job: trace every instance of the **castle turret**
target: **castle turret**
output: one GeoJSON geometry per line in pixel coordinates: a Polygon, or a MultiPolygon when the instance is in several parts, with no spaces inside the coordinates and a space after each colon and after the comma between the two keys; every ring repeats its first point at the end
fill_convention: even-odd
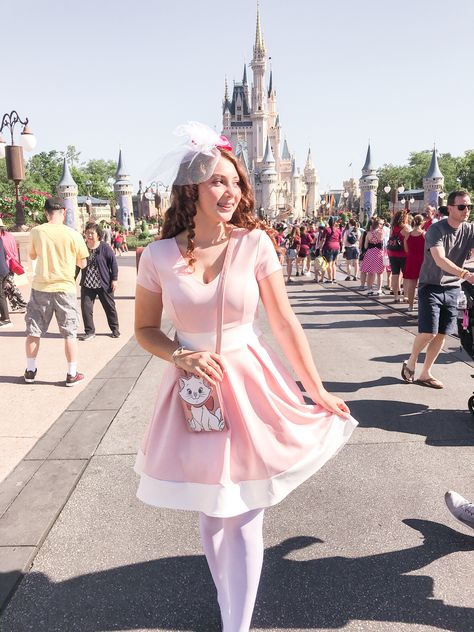
{"type": "Polygon", "coordinates": [[[125,167],[122,156],[122,151],[120,150],[114,186],[115,195],[119,208],[117,212],[117,221],[127,229],[134,230],[135,228],[135,221],[133,211],[133,205],[132,201],[133,189],[130,179],[130,175],[125,167]]]}
{"type": "Polygon", "coordinates": [[[303,215],[302,194],[302,184],[300,175],[299,171],[296,166],[296,161],[294,157],[292,159],[291,186],[291,197],[292,201],[293,213],[294,217],[298,218],[303,215]]]}
{"type": "Polygon", "coordinates": [[[442,191],[444,186],[444,177],[439,167],[436,148],[433,149],[431,162],[427,174],[423,179],[424,197],[424,201],[425,205],[430,205],[436,208],[439,206],[439,196],[442,191]]]}
{"type": "Polygon", "coordinates": [[[361,215],[366,213],[369,218],[376,212],[377,206],[377,195],[378,183],[379,181],[376,174],[376,170],[373,166],[372,162],[370,142],[369,142],[365,163],[362,169],[362,175],[359,181],[361,194],[360,209],[361,215]]]}
{"type": "Polygon", "coordinates": [[[316,215],[316,210],[319,205],[319,180],[314,166],[312,160],[311,153],[311,149],[309,148],[306,162],[304,170],[304,179],[306,186],[306,201],[305,208],[307,215],[312,216],[316,215]]]}
{"type": "Polygon", "coordinates": [[[268,135],[267,124],[267,92],[265,84],[266,60],[266,50],[260,25],[260,19],[259,8],[257,4],[257,17],[255,42],[253,50],[253,58],[250,64],[253,72],[253,80],[251,104],[252,113],[251,117],[254,122],[256,133],[253,138],[253,155],[256,162],[261,162],[265,148],[264,144],[268,135]]]}
{"type": "Polygon", "coordinates": [[[65,224],[72,228],[73,228],[82,232],[84,228],[83,223],[79,217],[78,198],[78,188],[71,174],[66,158],[64,158],[62,175],[60,181],[57,186],[57,194],[63,201],[66,211],[65,224]]]}
{"type": "Polygon", "coordinates": [[[276,189],[277,181],[277,173],[275,167],[275,160],[271,146],[270,139],[267,136],[265,152],[262,162],[262,168],[260,173],[262,197],[262,205],[265,211],[272,211],[276,210],[276,201],[277,193],[276,189]]]}

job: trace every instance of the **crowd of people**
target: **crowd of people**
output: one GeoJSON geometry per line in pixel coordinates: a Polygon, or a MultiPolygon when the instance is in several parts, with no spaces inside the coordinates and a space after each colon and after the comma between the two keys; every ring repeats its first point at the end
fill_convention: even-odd
{"type": "Polygon", "coordinates": [[[390,222],[375,214],[363,228],[355,216],[346,221],[335,216],[323,221],[304,220],[293,224],[278,222],[273,225],[280,261],[285,268],[287,284],[294,283],[296,276],[300,282],[306,277],[313,281],[330,284],[336,283],[336,270],[338,266],[346,275],[344,281],[361,281],[357,289],[371,296],[381,296],[386,292],[392,295],[394,303],[408,303],[408,313],[415,312],[416,289],[423,259],[426,230],[443,215],[431,206],[427,206],[423,213],[413,214],[404,209],[394,212],[390,222]]]}
{"type": "MultiPolygon", "coordinates": [[[[137,455],[135,470],[141,476],[137,496],[148,505],[198,511],[202,545],[215,586],[224,632],[249,631],[263,563],[263,522],[265,509],[281,501],[340,451],[357,425],[345,401],[326,390],[317,371],[306,336],[290,305],[281,269],[285,270],[287,284],[313,276],[320,283],[335,284],[337,263],[344,262],[347,282],[357,282],[374,297],[389,289],[396,303],[407,300],[412,310],[419,278],[420,328],[409,359],[402,366],[403,381],[439,389],[444,387],[430,372],[456,316],[455,304],[461,280],[474,284],[474,274],[462,266],[474,244],[474,225],[467,221],[473,206],[466,191],[453,191],[448,198],[448,219],[435,222],[435,208],[413,217],[405,209],[395,212],[390,224],[375,215],[365,228],[353,217],[344,223],[334,216],[319,224],[309,221],[271,227],[255,218],[253,194],[246,174],[226,139],[209,130],[210,144],[188,142],[178,164],[172,204],[166,215],[161,237],[146,248],[139,263],[135,305],[135,336],[144,349],[167,362],[153,415],[137,455]],[[262,335],[255,317],[261,299],[275,338],[313,403],[306,402],[297,383],[262,335]],[[223,423],[205,427],[199,438],[185,425],[181,397],[200,420],[214,417],[223,423]],[[177,333],[171,339],[161,324],[164,308],[172,318],[177,333]],[[418,381],[414,377],[419,353],[427,347],[426,358],[418,381]],[[219,398],[219,408],[205,404],[211,391],[219,398]],[[224,291],[229,276],[233,294],[224,291]]],[[[94,222],[87,223],[83,236],[64,225],[65,209],[60,198],[48,198],[45,207],[47,222],[31,231],[30,259],[37,261],[25,318],[27,331],[25,383],[35,382],[40,342],[54,315],[64,341],[67,364],[66,386],[74,386],[85,378],[77,369],[77,332],[80,323],[75,280],[80,271],[81,307],[85,330],[83,341],[94,338],[93,308],[96,297],[102,302],[113,337],[120,336],[114,299],[118,274],[116,255],[125,243],[94,222]]],[[[474,505],[452,490],[444,497],[448,508],[456,519],[474,529],[474,505]]],[[[5,318],[4,280],[8,275],[7,254],[12,257],[3,231],[0,241],[0,318],[5,318]]]]}

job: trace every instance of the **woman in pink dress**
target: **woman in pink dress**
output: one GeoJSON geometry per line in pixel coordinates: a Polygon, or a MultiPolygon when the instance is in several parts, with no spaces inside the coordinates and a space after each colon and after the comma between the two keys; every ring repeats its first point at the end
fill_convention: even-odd
{"type": "Polygon", "coordinates": [[[254,216],[254,198],[245,171],[231,151],[227,140],[197,123],[183,126],[187,131],[186,149],[172,191],[172,205],[167,211],[161,239],[147,246],[141,258],[137,280],[135,333],[141,347],[168,362],[159,391],[154,414],[138,454],[135,468],[141,477],[137,495],[142,501],[155,506],[198,511],[202,544],[217,591],[224,632],[243,632],[249,630],[263,562],[262,527],[264,508],[277,503],[315,472],[345,444],[357,424],[342,400],[326,391],[315,367],[304,332],[289,304],[280,262],[265,226],[254,216]],[[178,368],[221,387],[226,430],[192,433],[187,429],[177,391],[178,368]],[[275,337],[315,405],[306,405],[295,381],[261,335],[256,314],[261,299],[275,337]],[[218,282],[230,242],[234,246],[228,261],[227,288],[224,297],[222,353],[215,354],[218,282]],[[176,328],[176,339],[170,339],[160,327],[164,308],[176,328]],[[200,140],[195,140],[196,125],[200,140]]]}
{"type": "Polygon", "coordinates": [[[364,237],[364,246],[365,250],[364,257],[361,263],[361,272],[367,274],[367,283],[369,290],[368,295],[373,296],[378,296],[383,294],[382,289],[382,280],[384,268],[383,251],[383,220],[376,217],[371,220],[371,228],[366,233],[364,237]],[[375,289],[372,288],[375,280],[375,289]]]}
{"type": "Polygon", "coordinates": [[[408,301],[408,308],[411,312],[414,308],[414,301],[417,283],[424,257],[425,233],[423,226],[425,220],[423,216],[419,214],[413,218],[412,230],[404,239],[404,247],[406,254],[406,261],[404,271],[404,294],[408,301]]]}

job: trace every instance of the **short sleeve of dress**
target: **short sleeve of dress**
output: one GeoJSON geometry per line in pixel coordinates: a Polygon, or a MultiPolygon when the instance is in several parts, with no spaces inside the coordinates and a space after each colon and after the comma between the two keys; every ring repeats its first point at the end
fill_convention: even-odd
{"type": "Polygon", "coordinates": [[[152,292],[161,293],[162,291],[159,275],[153,260],[153,255],[152,250],[149,246],[144,249],[140,258],[137,279],[137,284],[152,292]]]}
{"type": "Polygon", "coordinates": [[[266,232],[262,231],[258,243],[258,249],[255,267],[255,274],[257,281],[259,281],[282,268],[276,252],[274,244],[266,232]]]}

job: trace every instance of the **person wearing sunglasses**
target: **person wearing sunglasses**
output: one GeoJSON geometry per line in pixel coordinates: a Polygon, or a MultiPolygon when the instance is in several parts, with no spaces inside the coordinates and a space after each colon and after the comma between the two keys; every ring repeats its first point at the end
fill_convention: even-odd
{"type": "Polygon", "coordinates": [[[465,262],[474,246],[474,224],[468,222],[472,205],[468,192],[461,190],[450,192],[447,202],[448,217],[431,225],[425,236],[424,258],[419,277],[418,304],[418,333],[414,340],[411,354],[407,361],[403,362],[401,373],[403,380],[408,383],[415,383],[431,388],[440,389],[444,387],[443,383],[432,375],[431,370],[443,346],[446,335],[452,333],[456,325],[457,313],[457,302],[462,282],[474,283],[474,273],[463,268],[465,262]],[[418,356],[426,348],[425,360],[418,377],[415,381],[415,373],[418,356]]]}

